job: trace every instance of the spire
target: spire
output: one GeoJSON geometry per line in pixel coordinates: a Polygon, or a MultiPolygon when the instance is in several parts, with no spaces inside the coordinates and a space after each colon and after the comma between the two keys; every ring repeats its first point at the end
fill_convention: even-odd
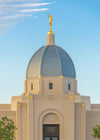
{"type": "Polygon", "coordinates": [[[48,14],[49,22],[50,30],[47,35],[47,45],[55,45],[55,36],[52,30],[52,22],[54,21],[52,17],[52,16],[47,13],[48,14]]]}

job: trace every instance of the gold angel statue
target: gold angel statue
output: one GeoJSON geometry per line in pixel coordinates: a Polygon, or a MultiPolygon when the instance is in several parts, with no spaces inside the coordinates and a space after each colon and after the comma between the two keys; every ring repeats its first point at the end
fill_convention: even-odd
{"type": "Polygon", "coordinates": [[[54,22],[53,18],[52,17],[52,16],[47,13],[48,15],[50,28],[50,31],[52,31],[52,22],[54,22]]]}

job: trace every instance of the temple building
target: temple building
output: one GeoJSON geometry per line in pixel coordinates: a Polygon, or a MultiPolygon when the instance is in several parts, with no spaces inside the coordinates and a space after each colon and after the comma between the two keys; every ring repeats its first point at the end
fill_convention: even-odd
{"type": "Polygon", "coordinates": [[[72,60],[65,50],[55,44],[55,36],[52,30],[52,17],[49,16],[50,22],[50,30],[47,34],[47,43],[36,52],[31,58],[27,67],[25,80],[24,85],[24,93],[19,96],[13,96],[10,104],[0,104],[0,118],[4,116],[8,116],[8,118],[13,119],[17,128],[16,133],[16,139],[19,140],[94,140],[91,135],[93,132],[91,128],[97,124],[100,124],[100,104],[91,104],[90,97],[88,96],[81,96],[77,91],[77,81],[75,69],[74,65],[72,60]]]}

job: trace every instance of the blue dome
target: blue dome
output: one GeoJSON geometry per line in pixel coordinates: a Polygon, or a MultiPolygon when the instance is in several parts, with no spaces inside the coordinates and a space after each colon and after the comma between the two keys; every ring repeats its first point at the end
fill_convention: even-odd
{"type": "Polygon", "coordinates": [[[44,76],[58,76],[62,75],[62,76],[71,78],[75,78],[76,76],[74,65],[69,55],[61,48],[55,45],[47,45],[49,46],[44,46],[39,49],[32,57],[28,65],[26,75],[26,79],[41,76],[39,75],[44,76]]]}

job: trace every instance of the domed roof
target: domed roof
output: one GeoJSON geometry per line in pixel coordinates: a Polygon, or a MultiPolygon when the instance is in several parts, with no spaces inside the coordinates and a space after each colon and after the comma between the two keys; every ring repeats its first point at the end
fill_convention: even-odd
{"type": "Polygon", "coordinates": [[[47,45],[49,46],[44,46],[39,49],[32,57],[28,65],[26,75],[26,79],[31,78],[37,77],[41,75],[42,76],[58,76],[62,75],[62,76],[71,78],[75,78],[76,76],[74,65],[69,55],[61,48],[55,45],[47,45]]]}

